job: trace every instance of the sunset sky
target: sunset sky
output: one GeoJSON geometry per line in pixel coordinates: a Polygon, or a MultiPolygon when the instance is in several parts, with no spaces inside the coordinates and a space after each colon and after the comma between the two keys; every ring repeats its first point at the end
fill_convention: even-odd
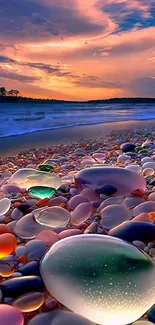
{"type": "Polygon", "coordinates": [[[155,0],[150,0],[0,0],[0,86],[4,86],[8,89],[18,89],[22,95],[44,98],[52,98],[72,100],[82,100],[115,97],[133,97],[137,96],[150,97],[155,97],[155,0]]]}

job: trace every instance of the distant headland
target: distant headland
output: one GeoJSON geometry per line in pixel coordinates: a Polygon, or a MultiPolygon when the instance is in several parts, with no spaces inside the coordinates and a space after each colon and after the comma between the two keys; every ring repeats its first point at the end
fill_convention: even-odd
{"type": "Polygon", "coordinates": [[[118,98],[114,98],[102,99],[83,101],[69,101],[54,99],[48,99],[50,98],[45,99],[35,98],[20,96],[20,92],[17,90],[12,89],[8,91],[7,91],[5,87],[0,87],[0,104],[3,103],[25,103],[32,104],[30,103],[43,104],[58,104],[63,103],[61,104],[66,104],[70,103],[71,104],[75,103],[84,104],[84,103],[91,104],[155,104],[155,98],[137,97],[132,98],[128,97],[118,98]]]}

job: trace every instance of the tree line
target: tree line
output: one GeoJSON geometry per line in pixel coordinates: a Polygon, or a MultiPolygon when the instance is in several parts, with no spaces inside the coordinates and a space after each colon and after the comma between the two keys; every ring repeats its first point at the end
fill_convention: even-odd
{"type": "Polygon", "coordinates": [[[19,90],[13,89],[12,89],[8,91],[7,91],[5,87],[0,87],[0,97],[5,97],[9,96],[14,97],[18,97],[20,93],[19,90]]]}

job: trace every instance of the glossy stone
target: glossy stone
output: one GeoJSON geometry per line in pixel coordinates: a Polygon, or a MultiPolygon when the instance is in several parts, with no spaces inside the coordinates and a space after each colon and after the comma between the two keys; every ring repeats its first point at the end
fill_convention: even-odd
{"type": "Polygon", "coordinates": [[[39,262],[35,261],[31,261],[33,262],[29,262],[25,265],[21,266],[18,270],[22,275],[27,276],[36,275],[40,276],[40,273],[39,262]]]}
{"type": "Polygon", "coordinates": [[[3,185],[1,188],[1,191],[7,194],[10,193],[14,193],[15,194],[20,193],[20,187],[16,186],[17,185],[5,184],[7,185],[3,185]]]}
{"type": "Polygon", "coordinates": [[[4,296],[7,297],[11,297],[15,298],[27,293],[35,291],[42,291],[44,287],[41,278],[38,276],[22,276],[24,277],[19,277],[7,280],[1,283],[0,284],[0,289],[1,289],[4,296]]]}
{"type": "Polygon", "coordinates": [[[65,230],[61,232],[60,232],[58,236],[59,236],[59,239],[63,239],[67,237],[78,235],[81,235],[82,233],[83,232],[79,229],[70,229],[66,230],[65,230]]]}
{"type": "Polygon", "coordinates": [[[34,186],[45,186],[55,188],[57,189],[60,185],[61,184],[61,180],[58,176],[54,175],[50,174],[52,173],[42,172],[34,169],[28,168],[22,168],[24,169],[20,169],[12,175],[9,181],[10,184],[14,184],[20,187],[23,187],[27,189],[34,186]]]}
{"type": "Polygon", "coordinates": [[[59,240],[58,234],[55,232],[51,230],[42,230],[36,237],[36,239],[38,239],[42,241],[49,247],[53,245],[53,244],[59,240]]]}
{"type": "Polygon", "coordinates": [[[95,189],[105,185],[110,184],[115,187],[117,188],[117,193],[114,195],[120,195],[128,193],[130,193],[138,188],[140,189],[144,189],[146,188],[146,184],[145,180],[143,176],[132,171],[127,170],[122,168],[114,167],[92,167],[94,168],[89,168],[82,170],[76,174],[75,179],[76,185],[79,192],[80,192],[85,188],[89,187],[95,190],[95,189]]]}
{"type": "Polygon", "coordinates": [[[53,228],[57,227],[58,226],[65,226],[69,223],[70,219],[70,215],[69,211],[65,210],[64,208],[58,207],[50,207],[41,211],[37,217],[36,218],[37,223],[42,224],[40,225],[47,226],[53,228]]]}
{"type": "Polygon", "coordinates": [[[11,200],[7,198],[4,198],[0,200],[0,215],[3,215],[7,213],[10,208],[11,204],[11,200]]]}
{"type": "Polygon", "coordinates": [[[70,199],[67,204],[69,209],[73,210],[80,204],[85,202],[89,202],[88,198],[82,195],[76,195],[70,199]]]}
{"type": "Polygon", "coordinates": [[[91,216],[93,210],[92,207],[91,203],[88,203],[87,202],[79,204],[76,208],[71,214],[71,223],[76,226],[85,221],[91,216]]]}
{"type": "Polygon", "coordinates": [[[49,292],[60,302],[69,309],[80,315],[85,317],[97,324],[105,325],[110,324],[122,325],[132,323],[143,315],[152,305],[155,299],[155,286],[154,282],[155,270],[155,266],[153,261],[134,246],[127,243],[119,239],[101,235],[87,235],[75,236],[61,240],[52,247],[46,255],[41,264],[41,273],[46,286],[49,292]],[[69,291],[69,295],[65,294],[69,291]]]}
{"type": "Polygon", "coordinates": [[[23,325],[24,323],[24,318],[21,312],[17,309],[9,305],[5,304],[0,304],[0,324],[3,325],[23,325]]]}
{"type": "Polygon", "coordinates": [[[136,222],[131,221],[127,221],[110,230],[109,235],[115,237],[122,239],[129,242],[132,242],[136,240],[143,241],[141,242],[147,243],[155,240],[155,225],[151,224],[152,223],[134,221],[136,222]]]}
{"type": "Polygon", "coordinates": [[[15,236],[14,236],[10,233],[4,233],[6,234],[1,234],[0,237],[0,259],[5,257],[12,253],[15,250],[16,246],[16,240],[15,236]]]}
{"type": "Polygon", "coordinates": [[[35,238],[38,233],[45,229],[45,227],[40,224],[36,221],[34,216],[32,215],[34,214],[28,214],[16,222],[14,229],[15,234],[16,234],[22,238],[25,239],[31,239],[35,238]]]}
{"type": "Polygon", "coordinates": [[[53,172],[54,168],[53,166],[46,164],[42,164],[44,165],[39,165],[38,168],[40,171],[49,172],[53,172]]]}
{"type": "Polygon", "coordinates": [[[101,223],[102,227],[108,230],[109,230],[114,227],[122,223],[123,222],[131,219],[131,215],[129,211],[126,207],[123,206],[118,204],[116,204],[108,206],[102,210],[101,209],[101,213],[102,219],[100,223],[101,223]]]}
{"type": "Polygon", "coordinates": [[[31,197],[42,199],[46,198],[50,198],[54,196],[56,194],[56,190],[53,188],[42,186],[36,186],[32,187],[28,189],[28,193],[30,196],[31,197]]]}
{"type": "Polygon", "coordinates": [[[153,323],[155,323],[155,305],[153,305],[150,309],[147,314],[148,321],[149,321],[153,323]]]}
{"type": "Polygon", "coordinates": [[[126,153],[127,152],[134,151],[136,147],[135,144],[127,142],[127,143],[122,144],[121,146],[121,150],[126,153]]]}
{"type": "Polygon", "coordinates": [[[34,311],[40,308],[44,302],[44,294],[40,292],[33,292],[21,296],[13,302],[13,306],[20,310],[21,312],[25,313],[34,311]]]}
{"type": "Polygon", "coordinates": [[[148,201],[150,202],[145,202],[140,204],[133,209],[133,215],[134,217],[139,215],[140,214],[145,212],[146,213],[152,212],[155,211],[155,202],[153,201],[148,201]]]}
{"type": "Polygon", "coordinates": [[[35,239],[30,241],[25,245],[26,251],[26,255],[28,259],[28,261],[31,261],[36,260],[41,258],[45,252],[46,246],[45,242],[37,239],[35,239]]]}

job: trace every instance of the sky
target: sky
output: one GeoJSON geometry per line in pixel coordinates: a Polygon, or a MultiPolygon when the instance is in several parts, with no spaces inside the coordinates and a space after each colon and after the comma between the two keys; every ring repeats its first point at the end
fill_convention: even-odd
{"type": "Polygon", "coordinates": [[[18,89],[23,96],[31,96],[41,98],[52,98],[68,100],[78,100],[99,99],[115,97],[155,97],[155,0],[150,0],[0,0],[0,85],[10,89],[18,89]]]}

